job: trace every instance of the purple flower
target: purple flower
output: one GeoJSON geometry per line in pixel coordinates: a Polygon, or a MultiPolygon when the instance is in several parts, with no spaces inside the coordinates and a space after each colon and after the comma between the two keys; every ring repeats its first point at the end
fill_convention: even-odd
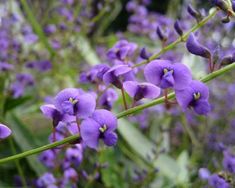
{"type": "Polygon", "coordinates": [[[206,115],[211,109],[210,105],[208,101],[209,95],[209,90],[207,86],[203,83],[199,81],[195,80],[193,80],[188,86],[188,87],[183,90],[176,90],[176,98],[179,104],[183,109],[183,111],[185,111],[187,107],[193,107],[195,112],[201,115],[206,115]]]}
{"type": "Polygon", "coordinates": [[[40,108],[45,117],[49,118],[53,120],[53,126],[56,127],[59,123],[60,121],[67,122],[71,122],[76,120],[77,119],[73,116],[67,115],[69,114],[64,114],[57,110],[55,106],[51,104],[45,104],[47,105],[42,105],[40,108]]]}
{"type": "Polygon", "coordinates": [[[179,89],[179,90],[183,89],[188,86],[192,79],[191,73],[189,69],[183,64],[178,63],[172,64],[170,61],[166,60],[153,60],[155,61],[151,61],[148,65],[147,64],[144,70],[144,74],[147,81],[162,88],[163,89],[170,88],[179,89]]]}
{"type": "Polygon", "coordinates": [[[48,150],[44,151],[41,155],[40,153],[39,159],[45,166],[49,168],[53,168],[55,165],[56,153],[52,150],[48,150]]]}
{"type": "Polygon", "coordinates": [[[99,98],[98,104],[103,108],[108,109],[106,110],[111,110],[112,107],[114,102],[118,99],[118,95],[116,91],[114,89],[110,88],[108,89],[106,89],[108,90],[104,92],[99,98]]]}
{"type": "Polygon", "coordinates": [[[8,71],[13,69],[15,67],[13,65],[5,62],[0,62],[0,72],[3,71],[8,71]]]}
{"type": "Polygon", "coordinates": [[[191,33],[188,38],[187,43],[186,41],[186,46],[189,52],[195,55],[197,55],[205,58],[209,58],[211,57],[211,53],[210,53],[209,49],[199,43],[195,37],[193,33],[191,33]]]}
{"type": "Polygon", "coordinates": [[[200,168],[198,174],[200,178],[200,179],[205,180],[207,180],[210,176],[210,171],[206,168],[200,168]]]}
{"type": "Polygon", "coordinates": [[[227,183],[225,179],[221,177],[216,174],[214,174],[210,176],[208,180],[209,185],[213,187],[214,188],[230,188],[230,186],[228,182],[227,183]]]}
{"type": "Polygon", "coordinates": [[[83,155],[83,148],[81,144],[76,144],[76,145],[72,147],[67,149],[65,155],[67,160],[72,164],[76,165],[76,166],[80,165],[81,161],[82,163],[83,155]]]}
{"type": "Polygon", "coordinates": [[[56,182],[56,180],[54,176],[52,176],[54,175],[48,172],[44,173],[37,181],[37,185],[41,187],[49,187],[50,185],[54,185],[56,182]]]}
{"type": "Polygon", "coordinates": [[[160,94],[160,88],[150,83],[139,83],[135,81],[126,81],[125,83],[124,81],[123,87],[128,94],[136,101],[140,100],[144,98],[153,99],[159,96],[160,94]]]}
{"type": "Polygon", "coordinates": [[[82,73],[80,76],[80,82],[83,83],[90,83],[88,82],[95,83],[100,83],[102,81],[103,77],[104,74],[109,70],[109,66],[105,64],[100,64],[98,65],[97,65],[91,68],[91,70],[87,72],[82,73]]]}
{"type": "Polygon", "coordinates": [[[64,179],[65,183],[68,183],[69,181],[76,182],[78,181],[78,175],[75,169],[73,168],[69,168],[65,170],[64,173],[64,179]]]}
{"type": "Polygon", "coordinates": [[[4,139],[10,136],[12,132],[11,129],[10,130],[7,126],[0,123],[0,140],[4,139]]]}
{"type": "Polygon", "coordinates": [[[227,151],[224,152],[223,165],[224,169],[231,173],[235,174],[235,156],[231,154],[227,151]]]}
{"type": "Polygon", "coordinates": [[[134,76],[132,70],[129,66],[125,65],[117,65],[113,67],[104,74],[103,79],[104,83],[108,85],[108,84],[112,84],[118,88],[121,89],[122,87],[122,82],[124,81],[133,80],[134,78],[134,76]]]}
{"type": "Polygon", "coordinates": [[[91,115],[95,109],[96,105],[96,103],[95,99],[92,95],[85,93],[78,89],[74,88],[68,88],[61,91],[56,95],[55,100],[55,105],[56,109],[63,113],[71,115],[75,115],[79,117],[80,118],[85,118],[91,115]]]}
{"type": "Polygon", "coordinates": [[[56,26],[54,24],[50,24],[48,25],[44,28],[44,32],[48,35],[49,35],[56,32],[56,26]]]}
{"type": "Polygon", "coordinates": [[[116,144],[117,140],[117,134],[114,132],[117,127],[117,119],[111,112],[106,110],[100,109],[101,110],[96,110],[91,117],[92,118],[85,119],[81,124],[81,128],[80,126],[81,132],[81,137],[84,143],[89,147],[95,149],[97,149],[99,141],[99,139],[102,139],[107,146],[112,146],[116,144]]]}
{"type": "Polygon", "coordinates": [[[48,60],[41,60],[39,61],[33,61],[26,63],[25,67],[26,66],[28,68],[32,68],[37,70],[41,72],[45,72],[50,70],[52,67],[52,65],[50,61],[48,60]]]}
{"type": "Polygon", "coordinates": [[[117,42],[107,53],[108,58],[111,60],[117,59],[120,60],[124,61],[125,60],[131,57],[132,57],[132,56],[137,48],[137,45],[134,43],[129,42],[125,40],[121,40],[117,42]]]}

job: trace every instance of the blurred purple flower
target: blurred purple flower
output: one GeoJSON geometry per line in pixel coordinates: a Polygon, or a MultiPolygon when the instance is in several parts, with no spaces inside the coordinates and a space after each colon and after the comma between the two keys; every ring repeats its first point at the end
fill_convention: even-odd
{"type": "Polygon", "coordinates": [[[70,163],[75,165],[76,166],[80,165],[81,161],[82,163],[83,157],[83,148],[81,144],[77,144],[72,147],[67,149],[65,154],[66,158],[70,163]]]}
{"type": "Polygon", "coordinates": [[[111,60],[112,60],[116,59],[124,61],[129,58],[132,57],[132,56],[137,48],[137,44],[130,42],[129,42],[126,40],[121,40],[117,42],[107,53],[108,58],[111,60]]]}
{"type": "Polygon", "coordinates": [[[206,168],[200,168],[198,172],[199,178],[203,180],[207,180],[210,176],[211,175],[209,170],[206,168]]]}
{"type": "Polygon", "coordinates": [[[231,173],[235,174],[235,156],[228,152],[229,151],[224,151],[223,166],[225,170],[231,173]]]}
{"type": "Polygon", "coordinates": [[[111,112],[106,110],[100,109],[101,110],[96,110],[91,117],[92,118],[85,119],[81,124],[81,128],[80,126],[81,132],[81,137],[85,145],[86,145],[91,148],[96,149],[97,149],[99,141],[99,139],[102,139],[107,146],[112,146],[116,144],[118,137],[117,139],[117,134],[114,132],[117,127],[117,119],[111,112]]]}
{"type": "Polygon", "coordinates": [[[209,185],[213,187],[214,188],[230,188],[230,186],[228,182],[226,182],[226,180],[218,175],[216,174],[214,174],[210,176],[208,180],[209,185]]]}
{"type": "Polygon", "coordinates": [[[176,90],[176,98],[180,106],[182,107],[183,111],[184,111],[189,107],[193,107],[195,112],[201,115],[206,115],[211,109],[210,105],[208,101],[209,95],[209,90],[207,86],[203,83],[199,81],[195,80],[188,85],[188,87],[182,90],[176,90]]]}
{"type": "Polygon", "coordinates": [[[41,155],[40,153],[39,159],[45,166],[49,168],[53,168],[55,165],[56,153],[54,149],[54,151],[52,150],[48,150],[44,151],[41,155]]]}
{"type": "Polygon", "coordinates": [[[3,71],[1,72],[12,70],[14,69],[14,65],[4,62],[0,62],[0,72],[3,71]]]}
{"type": "Polygon", "coordinates": [[[166,60],[153,60],[155,61],[151,61],[148,65],[147,64],[144,70],[144,74],[147,81],[162,88],[162,89],[171,88],[178,89],[180,90],[185,88],[188,86],[192,79],[191,73],[189,69],[183,64],[178,63],[172,64],[170,61],[166,60]]]}
{"type": "Polygon", "coordinates": [[[118,95],[116,91],[114,89],[110,88],[108,89],[106,89],[108,90],[104,92],[99,98],[98,104],[103,108],[109,110],[111,110],[112,107],[114,102],[118,99],[118,95]]]}
{"type": "Polygon", "coordinates": [[[56,184],[56,180],[53,174],[52,174],[48,172],[44,173],[37,181],[37,186],[41,187],[39,188],[43,187],[42,188],[46,187],[48,188],[49,186],[54,185],[56,184]]]}

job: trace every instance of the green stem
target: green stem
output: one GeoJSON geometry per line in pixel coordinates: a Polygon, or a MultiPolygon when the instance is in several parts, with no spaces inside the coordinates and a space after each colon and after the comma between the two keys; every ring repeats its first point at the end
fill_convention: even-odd
{"type": "Polygon", "coordinates": [[[81,136],[78,135],[73,135],[71,136],[66,138],[60,141],[54,142],[50,144],[45,145],[31,150],[29,150],[25,152],[8,157],[4,158],[0,160],[0,164],[14,160],[20,159],[31,155],[39,153],[46,150],[51,149],[64,144],[75,141],[76,140],[81,136]]]}
{"type": "Polygon", "coordinates": [[[218,10],[216,9],[201,21],[198,23],[187,32],[183,34],[183,35],[176,39],[176,40],[165,47],[159,52],[153,55],[147,60],[145,60],[133,66],[133,68],[136,67],[138,67],[148,63],[153,60],[157,58],[166,52],[172,49],[177,46],[177,45],[183,41],[187,40],[187,39],[190,34],[191,33],[197,30],[203,26],[212,18],[217,14],[218,10]]]}
{"type": "Polygon", "coordinates": [[[198,141],[196,136],[188,123],[186,118],[183,114],[182,119],[182,125],[185,131],[188,135],[189,136],[192,143],[195,147],[199,147],[200,145],[199,141],[198,141]]]}
{"type": "MultiPolygon", "coordinates": [[[[27,188],[25,187],[27,187],[26,177],[25,179],[24,173],[22,169],[18,159],[16,160],[15,161],[15,165],[16,163],[17,170],[21,179],[23,187],[27,188]]],[[[16,150],[13,142],[13,138],[10,138],[9,141],[10,147],[12,151],[13,154],[16,154],[16,150]]]]}
{"type": "MultiPolygon", "coordinates": [[[[50,149],[64,144],[69,142],[77,140],[79,137],[79,135],[73,135],[68,137],[63,140],[59,141],[37,148],[31,150],[15,155],[1,159],[0,160],[0,164],[25,157],[42,152],[42,151],[50,149]]],[[[143,110],[150,107],[154,106],[158,104],[164,103],[165,96],[160,98],[156,99],[148,103],[131,108],[116,115],[118,119],[143,110]]],[[[221,69],[209,74],[200,80],[203,82],[207,82],[221,75],[225,74],[225,73],[234,69],[235,69],[235,63],[233,63],[221,69]]],[[[171,99],[175,97],[175,93],[173,92],[169,94],[168,95],[168,99],[171,99]]]]}

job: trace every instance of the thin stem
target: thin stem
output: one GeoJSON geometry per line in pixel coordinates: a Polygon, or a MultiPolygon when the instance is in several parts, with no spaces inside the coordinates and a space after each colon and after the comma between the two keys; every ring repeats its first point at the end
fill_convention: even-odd
{"type": "Polygon", "coordinates": [[[125,93],[123,88],[122,86],[121,90],[123,102],[123,104],[126,111],[128,109],[126,100],[125,95],[125,93]]]}
{"type": "MultiPolygon", "coordinates": [[[[15,160],[15,165],[16,163],[17,170],[20,176],[23,187],[27,188],[25,187],[27,187],[26,177],[25,179],[24,173],[19,162],[19,160],[15,160]]],[[[10,138],[9,141],[10,147],[12,151],[13,154],[16,154],[16,150],[13,142],[13,138],[10,138]]]]}
{"type": "MultiPolygon", "coordinates": [[[[31,150],[15,155],[1,159],[0,160],[0,164],[11,161],[26,157],[30,155],[36,154],[49,149],[74,141],[80,138],[80,135],[72,135],[60,141],[59,141],[37,148],[31,150]]],[[[157,99],[156,99],[148,103],[134,107],[119,113],[116,115],[118,119],[143,110],[150,107],[154,106],[158,104],[164,103],[164,97],[162,97],[157,99]]],[[[232,70],[235,69],[235,63],[233,63],[221,69],[209,74],[200,80],[200,81],[205,82],[207,82],[214,79],[215,78],[226,73],[227,72],[232,70]]],[[[173,92],[169,94],[168,95],[168,99],[172,99],[175,97],[175,93],[173,92]]]]}
{"type": "Polygon", "coordinates": [[[182,125],[186,133],[189,135],[190,139],[191,140],[193,145],[197,147],[200,146],[199,142],[196,137],[193,131],[188,123],[186,118],[184,114],[182,117],[182,125]]]}
{"type": "Polygon", "coordinates": [[[73,135],[71,136],[66,138],[60,141],[59,141],[49,144],[30,150],[26,151],[22,153],[18,154],[8,157],[4,158],[0,160],[0,164],[10,161],[20,159],[31,155],[36,154],[49,149],[54,148],[61,145],[74,141],[78,139],[79,139],[80,135],[73,135]]]}
{"type": "Polygon", "coordinates": [[[197,30],[203,26],[216,15],[219,10],[215,9],[215,10],[201,21],[193,27],[187,32],[178,38],[173,42],[166,46],[159,52],[153,55],[147,60],[145,60],[133,66],[133,68],[141,66],[148,63],[153,60],[157,58],[163,54],[171,49],[172,49],[177,46],[177,45],[183,41],[186,41],[189,35],[193,32],[197,30]]]}

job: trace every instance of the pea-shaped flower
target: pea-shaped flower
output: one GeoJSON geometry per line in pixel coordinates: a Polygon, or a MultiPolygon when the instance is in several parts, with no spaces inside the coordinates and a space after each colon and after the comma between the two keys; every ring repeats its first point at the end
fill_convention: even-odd
{"type": "Polygon", "coordinates": [[[185,111],[188,107],[192,107],[196,113],[200,114],[201,115],[206,115],[211,109],[210,105],[208,101],[209,95],[209,90],[207,86],[203,83],[199,81],[193,80],[188,87],[183,90],[176,90],[176,98],[179,104],[182,108],[185,111]]]}
{"type": "Polygon", "coordinates": [[[84,120],[81,124],[80,129],[81,133],[81,137],[85,145],[86,145],[91,148],[96,149],[97,149],[98,145],[100,139],[104,141],[105,145],[110,146],[112,146],[116,144],[117,140],[117,135],[114,131],[116,130],[117,126],[117,119],[111,112],[106,110],[100,109],[101,110],[96,110],[91,117],[84,120]]]}
{"type": "Polygon", "coordinates": [[[151,61],[148,65],[147,64],[144,70],[144,74],[147,81],[163,89],[172,88],[180,90],[183,89],[188,86],[192,79],[191,73],[189,69],[183,64],[179,63],[172,64],[170,61],[166,60],[153,60],[155,61],[151,61]]]}
{"type": "Polygon", "coordinates": [[[89,116],[94,112],[96,104],[95,97],[90,94],[85,93],[78,89],[74,88],[68,88],[61,91],[56,95],[55,100],[55,105],[56,109],[63,113],[70,115],[75,115],[80,118],[85,118],[89,116]]]}
{"type": "Polygon", "coordinates": [[[0,123],[0,140],[3,139],[4,139],[11,135],[12,132],[11,129],[10,129],[6,126],[0,123]]]}
{"type": "Polygon", "coordinates": [[[106,72],[103,77],[103,82],[104,80],[105,84],[112,84],[117,87],[117,88],[122,89],[123,84],[122,86],[123,81],[133,80],[134,78],[133,71],[132,73],[132,68],[126,65],[116,65],[106,72]]]}
{"type": "Polygon", "coordinates": [[[138,101],[144,98],[153,99],[159,96],[160,94],[160,88],[150,83],[139,83],[135,81],[125,81],[123,85],[125,91],[136,101],[138,101]]]}

